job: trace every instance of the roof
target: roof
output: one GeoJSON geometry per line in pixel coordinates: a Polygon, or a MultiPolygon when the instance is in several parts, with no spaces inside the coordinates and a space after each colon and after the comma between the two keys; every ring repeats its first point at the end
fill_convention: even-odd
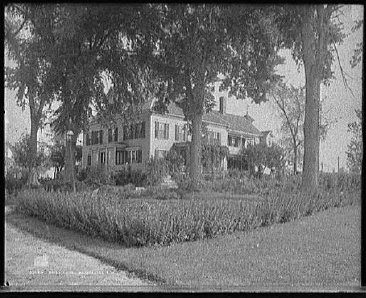
{"type": "MultiPolygon", "coordinates": [[[[227,113],[223,114],[217,111],[211,111],[211,112],[203,115],[203,122],[210,122],[225,126],[226,126],[231,130],[239,131],[245,133],[253,134],[254,135],[261,136],[262,132],[257,129],[252,123],[254,119],[248,115],[242,116],[227,113]]],[[[172,102],[168,107],[168,113],[175,115],[184,116],[182,109],[172,102]]]]}

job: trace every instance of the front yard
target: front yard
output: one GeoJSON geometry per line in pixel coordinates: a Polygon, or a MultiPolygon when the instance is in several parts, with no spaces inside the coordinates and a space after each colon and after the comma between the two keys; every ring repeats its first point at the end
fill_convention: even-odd
{"type": "MultiPolygon", "coordinates": [[[[213,239],[182,243],[162,247],[158,246],[138,248],[127,248],[117,244],[105,241],[97,237],[90,237],[83,234],[49,225],[41,221],[14,213],[7,215],[7,224],[12,225],[60,246],[92,256],[114,267],[136,273],[139,277],[149,279],[163,286],[162,289],[180,289],[246,291],[290,291],[357,290],[360,282],[360,205],[332,208],[314,215],[283,224],[277,224],[247,232],[238,232],[213,239]]],[[[19,276],[12,275],[14,279],[24,279],[27,273],[25,269],[19,276]]],[[[66,276],[59,279],[61,284],[68,284],[71,280],[66,276]]],[[[10,249],[7,254],[7,261],[15,251],[10,249]]],[[[14,266],[7,262],[7,270],[14,266]]],[[[33,284],[42,280],[33,280],[33,284]]]]}

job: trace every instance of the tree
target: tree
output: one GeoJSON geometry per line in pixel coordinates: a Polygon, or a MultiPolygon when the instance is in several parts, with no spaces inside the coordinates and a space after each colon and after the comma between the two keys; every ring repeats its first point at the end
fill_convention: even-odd
{"type": "MultiPolygon", "coordinates": [[[[275,105],[278,109],[282,120],[281,126],[281,130],[283,134],[282,141],[283,147],[287,149],[288,155],[293,162],[293,171],[295,175],[298,170],[298,163],[302,163],[303,158],[302,154],[304,147],[304,136],[303,132],[304,126],[305,100],[304,87],[297,88],[291,85],[287,86],[284,82],[279,82],[270,93],[274,101],[275,105]]],[[[326,137],[327,133],[333,122],[327,117],[326,112],[321,108],[324,102],[324,98],[320,104],[320,116],[319,129],[320,137],[323,141],[326,137]]]]}
{"type": "Polygon", "coordinates": [[[13,68],[6,67],[5,74],[6,87],[12,89],[17,90],[16,97],[18,105],[25,109],[27,103],[30,109],[31,130],[29,142],[29,160],[28,164],[29,170],[29,184],[38,184],[37,175],[35,170],[37,157],[37,140],[38,130],[42,125],[44,114],[44,107],[52,102],[53,96],[49,89],[52,84],[54,71],[53,67],[46,58],[50,55],[55,55],[54,50],[53,41],[46,37],[52,29],[54,11],[52,7],[47,5],[17,4],[11,4],[6,7],[5,12],[5,43],[7,54],[17,65],[13,68]]]}
{"type": "Polygon", "coordinates": [[[210,85],[218,80],[218,75],[222,74],[224,78],[222,84],[223,88],[229,89],[229,94],[240,98],[249,97],[256,103],[266,100],[265,95],[272,81],[276,79],[274,72],[274,66],[280,62],[276,53],[276,35],[273,31],[271,10],[259,6],[229,5],[209,5],[205,4],[197,5],[185,4],[171,5],[159,4],[150,6],[155,15],[155,21],[152,30],[156,37],[154,41],[155,47],[151,61],[151,67],[160,79],[157,95],[161,107],[166,106],[171,100],[183,109],[185,117],[192,125],[192,137],[190,155],[190,174],[193,188],[197,187],[201,172],[202,117],[204,113],[209,112],[214,105],[213,96],[210,89],[210,85]]]}
{"type": "Polygon", "coordinates": [[[75,160],[74,159],[77,139],[82,130],[87,126],[89,118],[92,114],[91,106],[95,106],[102,119],[109,122],[111,114],[126,113],[125,106],[131,107],[137,102],[141,102],[144,97],[141,90],[145,88],[141,82],[145,75],[139,69],[140,49],[139,30],[144,30],[142,19],[146,20],[143,9],[139,6],[105,5],[107,6],[91,5],[78,6],[63,4],[53,6],[56,11],[54,21],[55,25],[54,30],[48,30],[45,34],[49,40],[55,41],[54,54],[46,56],[49,62],[53,67],[54,73],[52,84],[49,91],[61,104],[54,114],[52,124],[53,130],[59,134],[65,134],[69,131],[73,132],[70,150],[66,150],[66,172],[69,176],[73,176],[75,160]],[[115,91],[112,101],[104,91],[106,77],[115,91]]]}
{"type": "Polygon", "coordinates": [[[265,167],[272,168],[282,169],[284,165],[284,151],[279,145],[275,144],[268,146],[264,143],[257,144],[248,144],[247,148],[243,147],[241,151],[241,155],[248,164],[249,171],[253,176],[255,173],[255,167],[259,168],[263,166],[265,167]]]}
{"type": "Polygon", "coordinates": [[[355,112],[358,120],[348,124],[348,132],[352,133],[352,137],[346,153],[347,155],[347,165],[350,171],[350,172],[360,174],[362,166],[363,147],[362,134],[362,111],[356,108],[355,112]]]}
{"type": "MultiPolygon", "coordinates": [[[[43,165],[45,165],[48,159],[44,146],[41,146],[37,153],[36,158],[33,157],[31,147],[31,139],[29,134],[23,134],[18,142],[12,145],[10,144],[9,146],[12,153],[15,164],[21,168],[29,169],[32,167],[37,174],[37,169],[43,165]]],[[[31,185],[39,185],[38,180],[32,181],[31,185]]]]}
{"type": "Polygon", "coordinates": [[[304,113],[305,103],[304,88],[296,88],[293,86],[287,86],[283,83],[279,83],[271,94],[274,100],[276,107],[279,109],[282,120],[281,129],[284,135],[282,139],[285,148],[292,148],[288,151],[292,152],[293,168],[294,175],[298,172],[299,151],[303,142],[303,135],[304,113]]]}
{"type": "Polygon", "coordinates": [[[295,6],[285,5],[281,7],[274,7],[276,18],[277,27],[282,35],[282,47],[291,49],[294,58],[297,63],[303,63],[305,71],[306,98],[305,105],[304,134],[304,155],[302,185],[302,190],[306,192],[310,191],[317,190],[318,186],[319,164],[319,149],[320,135],[319,131],[320,91],[320,87],[321,83],[328,84],[329,80],[333,78],[333,73],[331,67],[334,60],[333,54],[338,54],[336,45],[341,43],[346,35],[342,33],[342,25],[338,20],[337,15],[340,11],[341,5],[311,5],[295,6]]]}

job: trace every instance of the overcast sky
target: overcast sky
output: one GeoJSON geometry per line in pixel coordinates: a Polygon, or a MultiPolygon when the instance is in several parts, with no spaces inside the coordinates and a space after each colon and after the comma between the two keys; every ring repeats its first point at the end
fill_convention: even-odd
{"type": "MultiPolygon", "coordinates": [[[[328,171],[337,170],[337,158],[340,157],[340,167],[346,166],[346,156],[345,152],[351,136],[347,132],[347,124],[356,120],[355,109],[361,109],[362,95],[362,75],[361,62],[356,68],[352,69],[349,63],[357,43],[362,41],[363,35],[361,31],[354,33],[350,32],[350,28],[354,25],[354,21],[363,17],[363,6],[349,6],[344,9],[344,15],[340,17],[344,25],[344,32],[350,34],[338,48],[341,63],[343,68],[349,75],[348,82],[354,94],[354,96],[345,88],[341,76],[337,60],[333,63],[333,68],[335,72],[336,79],[332,81],[329,87],[321,86],[322,97],[326,96],[325,106],[324,110],[329,110],[328,117],[333,120],[338,120],[335,124],[329,131],[326,140],[321,143],[320,152],[320,162],[324,164],[324,170],[328,171]]],[[[248,109],[249,113],[255,120],[254,125],[261,130],[272,130],[278,137],[280,122],[277,113],[271,101],[257,105],[251,103],[247,100],[229,99],[227,106],[227,112],[234,114],[244,115],[248,109]]],[[[22,133],[30,133],[30,124],[29,107],[26,107],[24,111],[16,105],[15,92],[5,89],[5,139],[12,143],[18,140],[22,133]]],[[[290,51],[282,51],[281,53],[286,59],[286,63],[278,67],[278,73],[285,76],[285,82],[298,86],[303,86],[305,81],[304,77],[303,68],[298,68],[291,56],[290,51]]],[[[45,139],[44,133],[40,133],[40,138],[45,139]]],[[[5,56],[5,65],[9,64],[5,56]]]]}

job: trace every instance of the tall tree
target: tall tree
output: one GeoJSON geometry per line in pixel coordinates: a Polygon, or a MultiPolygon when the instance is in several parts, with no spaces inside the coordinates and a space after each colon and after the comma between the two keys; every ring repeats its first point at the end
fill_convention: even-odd
{"type": "MultiPolygon", "coordinates": [[[[305,102],[305,88],[301,87],[297,88],[292,85],[287,85],[280,81],[270,92],[271,97],[274,99],[275,106],[279,111],[282,121],[281,125],[282,137],[282,146],[287,149],[288,155],[293,162],[293,169],[295,175],[298,170],[298,165],[302,163],[303,158],[302,154],[304,150],[304,136],[303,132],[304,126],[305,102]]],[[[334,121],[331,121],[322,107],[324,103],[324,98],[320,104],[320,115],[319,130],[321,140],[325,139],[328,131],[334,121]]]]}
{"type": "Polygon", "coordinates": [[[59,134],[66,134],[70,129],[73,133],[71,141],[71,148],[67,149],[65,170],[69,177],[73,175],[75,160],[76,141],[81,132],[85,129],[92,114],[92,105],[97,109],[100,120],[106,123],[113,119],[112,115],[121,114],[126,115],[126,110],[143,101],[145,87],[142,83],[145,76],[140,67],[143,63],[143,50],[141,37],[145,27],[147,10],[142,6],[105,5],[65,5],[59,5],[58,24],[57,30],[52,32],[52,38],[57,40],[57,56],[52,57],[58,75],[53,86],[53,92],[60,103],[59,108],[54,112],[53,130],[59,134]],[[112,87],[112,98],[106,94],[106,79],[112,87]]]}
{"type": "Polygon", "coordinates": [[[202,121],[203,114],[210,111],[214,104],[210,88],[211,84],[217,81],[220,74],[224,75],[223,88],[229,89],[230,95],[235,95],[240,98],[249,97],[256,103],[266,100],[265,95],[271,83],[276,77],[273,70],[275,65],[280,62],[276,54],[277,34],[272,26],[272,11],[263,7],[238,5],[178,4],[173,5],[159,4],[150,6],[157,20],[151,29],[155,34],[155,49],[152,61],[152,67],[161,79],[157,96],[163,107],[171,101],[181,107],[187,120],[191,122],[192,130],[190,173],[193,188],[197,187],[201,172],[201,155],[202,121]]]}
{"type": "Polygon", "coordinates": [[[31,124],[29,161],[28,165],[30,174],[28,183],[38,185],[38,181],[36,172],[37,140],[38,130],[42,124],[42,120],[44,115],[44,107],[52,102],[53,96],[48,87],[52,84],[53,65],[50,64],[46,57],[53,54],[53,41],[47,38],[53,25],[54,11],[52,7],[45,5],[23,4],[13,4],[6,7],[5,12],[5,44],[8,57],[15,63],[15,67],[6,67],[5,72],[5,77],[6,87],[12,89],[17,90],[16,96],[17,104],[25,109],[27,104],[30,109],[30,116],[31,124]]]}
{"type": "Polygon", "coordinates": [[[362,134],[362,111],[356,108],[355,112],[358,120],[348,124],[348,132],[352,133],[352,137],[346,153],[347,155],[347,165],[350,171],[350,172],[360,174],[362,166],[363,147],[362,134]]]}
{"type": "Polygon", "coordinates": [[[320,5],[313,5],[293,6],[287,5],[280,7],[273,7],[277,16],[276,21],[278,28],[282,34],[283,47],[291,49],[293,56],[298,63],[303,63],[305,71],[306,101],[305,108],[304,131],[304,159],[303,166],[302,187],[303,191],[316,190],[318,187],[319,163],[319,146],[320,138],[319,127],[320,119],[319,115],[320,107],[320,87],[321,83],[328,84],[329,80],[333,78],[333,73],[331,67],[334,60],[333,54],[338,54],[336,45],[341,43],[346,35],[342,31],[342,25],[338,20],[337,15],[340,11],[340,5],[331,5],[324,4],[320,5]]]}
{"type": "Polygon", "coordinates": [[[291,148],[293,164],[293,171],[295,175],[298,170],[299,154],[301,154],[299,151],[303,142],[303,131],[304,117],[305,101],[304,88],[296,88],[293,86],[287,86],[283,83],[279,83],[271,94],[274,100],[276,107],[279,109],[282,120],[281,126],[281,130],[284,135],[282,139],[285,148],[291,148]]]}

